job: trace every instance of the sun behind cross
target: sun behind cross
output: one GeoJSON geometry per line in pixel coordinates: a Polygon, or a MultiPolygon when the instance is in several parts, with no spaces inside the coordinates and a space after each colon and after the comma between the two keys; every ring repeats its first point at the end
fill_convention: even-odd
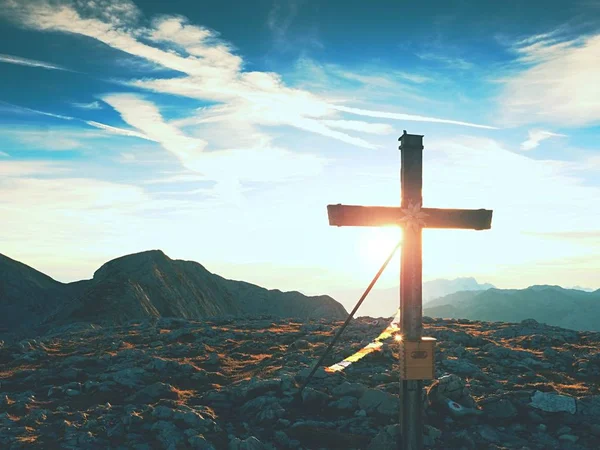
{"type": "Polygon", "coordinates": [[[398,226],[388,226],[384,227],[366,229],[365,234],[361,240],[359,246],[359,251],[360,255],[370,270],[382,264],[391,251],[402,237],[402,228],[398,226]]]}

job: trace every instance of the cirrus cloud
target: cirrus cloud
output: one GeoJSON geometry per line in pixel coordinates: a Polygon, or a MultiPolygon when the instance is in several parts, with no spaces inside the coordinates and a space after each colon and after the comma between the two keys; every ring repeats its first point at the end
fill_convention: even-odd
{"type": "Polygon", "coordinates": [[[519,125],[535,123],[542,123],[560,126],[586,126],[600,123],[600,90],[597,83],[600,78],[600,65],[597,58],[600,53],[600,34],[591,35],[574,39],[562,39],[554,32],[528,38],[517,43],[513,48],[517,55],[520,68],[517,72],[501,80],[505,84],[500,99],[500,105],[504,121],[511,125],[519,125]]]}
{"type": "MultiPolygon", "coordinates": [[[[23,4],[14,0],[10,0],[4,13],[21,25],[40,30],[65,32],[90,37],[118,50],[128,53],[177,72],[182,75],[165,78],[131,80],[130,84],[138,88],[225,105],[238,117],[244,117],[251,126],[289,126],[364,148],[376,148],[372,143],[351,134],[339,115],[344,112],[328,99],[287,85],[278,73],[244,70],[244,61],[217,33],[204,27],[193,25],[181,16],[165,16],[154,19],[149,28],[139,24],[139,9],[129,0],[102,1],[90,4],[80,1],[61,3],[57,6],[42,0],[23,4]]],[[[441,122],[465,126],[480,126],[471,123],[407,114],[384,116],[389,119],[441,122]]],[[[367,121],[356,125],[360,129],[372,128],[367,121]]],[[[368,116],[355,110],[353,114],[368,116]]]]}

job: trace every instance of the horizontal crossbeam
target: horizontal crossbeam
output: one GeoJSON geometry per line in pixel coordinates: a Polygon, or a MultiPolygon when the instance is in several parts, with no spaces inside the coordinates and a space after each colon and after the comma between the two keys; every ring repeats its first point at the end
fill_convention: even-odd
{"type": "MultiPolygon", "coordinates": [[[[379,226],[402,225],[401,221],[406,215],[402,208],[398,207],[366,206],[342,205],[327,205],[330,226],[379,226]]],[[[468,209],[449,209],[423,208],[419,211],[423,216],[422,220],[424,228],[451,229],[462,229],[485,230],[491,228],[492,210],[478,209],[474,210],[468,209]]]]}

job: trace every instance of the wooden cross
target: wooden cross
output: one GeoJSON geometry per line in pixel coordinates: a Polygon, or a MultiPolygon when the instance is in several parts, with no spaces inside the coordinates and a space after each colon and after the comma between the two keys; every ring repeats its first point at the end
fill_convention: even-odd
{"type": "MultiPolygon", "coordinates": [[[[407,134],[405,130],[403,135],[399,138],[401,154],[401,207],[392,207],[339,205],[328,205],[329,224],[336,226],[376,226],[395,225],[402,226],[404,230],[401,261],[400,286],[400,301],[402,341],[421,342],[422,334],[422,228],[443,228],[485,230],[491,228],[492,211],[482,209],[474,210],[422,208],[422,172],[423,136],[407,134]]],[[[422,380],[413,380],[401,379],[401,397],[400,420],[401,435],[398,446],[404,450],[422,450],[423,419],[422,380]]]]}

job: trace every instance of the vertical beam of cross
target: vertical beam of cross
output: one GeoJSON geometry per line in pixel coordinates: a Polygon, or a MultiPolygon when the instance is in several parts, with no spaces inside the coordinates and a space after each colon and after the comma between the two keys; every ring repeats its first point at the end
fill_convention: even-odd
{"type": "MultiPolygon", "coordinates": [[[[401,328],[404,339],[410,341],[420,340],[422,336],[422,226],[405,226],[401,257],[400,280],[400,294],[401,328]]],[[[423,136],[417,135],[409,135],[405,133],[399,138],[401,155],[401,206],[403,210],[420,208],[422,204],[422,184],[423,136]]],[[[403,450],[423,449],[423,443],[422,431],[423,427],[422,380],[406,380],[400,379],[400,395],[402,399],[400,409],[400,421],[401,437],[398,443],[398,448],[403,450]]]]}

